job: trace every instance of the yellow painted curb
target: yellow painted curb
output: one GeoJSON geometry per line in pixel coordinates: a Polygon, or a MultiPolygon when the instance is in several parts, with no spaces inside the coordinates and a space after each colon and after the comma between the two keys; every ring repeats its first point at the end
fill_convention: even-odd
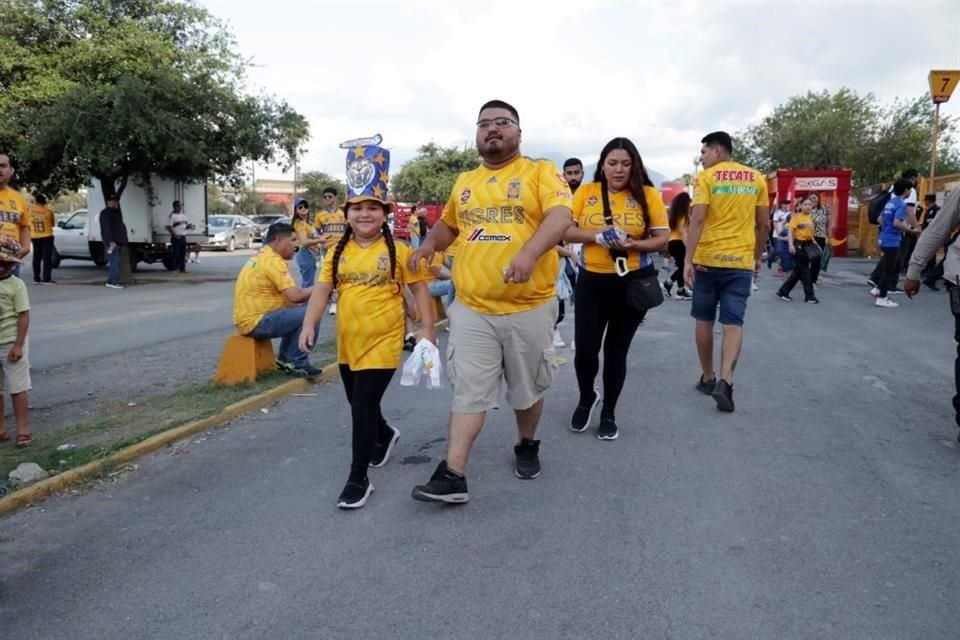
{"type": "MultiPolygon", "coordinates": [[[[96,474],[108,466],[124,463],[157,450],[179,440],[204,431],[286,395],[301,391],[310,385],[311,381],[304,379],[295,379],[226,407],[218,414],[164,431],[138,443],[126,447],[106,457],[64,472],[14,492],[0,500],[0,514],[14,510],[57,492],[76,482],[96,474]]],[[[338,363],[334,362],[324,366],[321,374],[312,382],[325,382],[339,375],[338,363]]],[[[435,323],[435,330],[444,330],[450,322],[445,319],[435,323]]]]}
{"type": "MultiPolygon", "coordinates": [[[[251,397],[244,399],[226,407],[218,414],[164,431],[147,439],[124,448],[106,457],[69,470],[14,492],[0,500],[0,514],[22,507],[61,490],[78,481],[96,474],[107,466],[124,463],[164,447],[176,441],[202,432],[286,395],[300,391],[308,387],[312,382],[305,379],[295,379],[251,397]]],[[[338,375],[338,364],[332,363],[323,367],[321,375],[315,378],[314,382],[326,381],[338,375]]]]}

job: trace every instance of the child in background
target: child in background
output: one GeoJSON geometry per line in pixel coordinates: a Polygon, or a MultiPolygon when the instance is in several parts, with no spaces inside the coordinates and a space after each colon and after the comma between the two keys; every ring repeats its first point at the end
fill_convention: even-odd
{"type": "Polygon", "coordinates": [[[348,151],[348,198],[345,205],[348,227],[342,238],[324,259],[319,279],[309,300],[299,343],[301,350],[308,352],[312,348],[317,326],[335,288],[339,291],[337,322],[338,359],[340,373],[352,414],[352,462],[349,476],[337,503],[340,508],[351,509],[363,507],[374,489],[367,476],[367,468],[385,465],[399,438],[399,431],[386,423],[381,410],[381,400],[401,359],[404,334],[404,306],[402,293],[404,286],[410,286],[423,325],[421,331],[424,338],[436,344],[432,300],[425,280],[430,278],[428,268],[411,273],[406,265],[411,251],[406,245],[395,242],[386,219],[394,204],[385,199],[389,151],[375,146],[358,146],[348,151]],[[377,166],[377,178],[368,184],[351,178],[354,167],[358,173],[371,163],[377,166]],[[355,191],[353,184],[362,185],[355,191]]]}
{"type": "Polygon", "coordinates": [[[0,236],[0,443],[9,441],[5,426],[4,415],[3,390],[10,394],[16,421],[16,448],[29,447],[33,442],[29,429],[27,392],[31,389],[30,367],[28,357],[27,335],[29,324],[29,299],[26,284],[13,274],[13,268],[21,263],[20,257],[21,247],[19,242],[7,236],[0,236]]]}

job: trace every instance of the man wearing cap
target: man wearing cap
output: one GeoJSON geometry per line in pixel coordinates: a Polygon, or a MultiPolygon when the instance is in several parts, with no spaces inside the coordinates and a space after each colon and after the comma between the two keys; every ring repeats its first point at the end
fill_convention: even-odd
{"type": "Polygon", "coordinates": [[[543,395],[550,386],[556,366],[553,348],[553,329],[558,310],[554,284],[560,263],[555,249],[571,222],[572,193],[553,162],[529,159],[520,154],[521,132],[517,110],[506,102],[492,99],[481,107],[477,123],[476,144],[484,165],[459,175],[442,217],[409,261],[413,270],[432,264],[435,251],[445,250],[457,237],[461,240],[452,272],[458,299],[447,312],[451,320],[447,373],[454,391],[446,460],[441,461],[428,484],[413,488],[414,499],[458,504],[468,501],[465,471],[470,448],[483,426],[486,412],[498,406],[502,378],[507,383],[506,399],[515,412],[518,431],[515,476],[528,480],[540,475],[539,441],[534,439],[543,408],[543,395]]]}
{"type": "Polygon", "coordinates": [[[314,286],[298,287],[290,274],[287,262],[295,255],[297,248],[296,236],[293,228],[289,223],[277,222],[268,227],[261,250],[248,260],[239,273],[235,288],[233,320],[240,334],[258,339],[281,338],[276,364],[279,370],[296,377],[314,377],[322,372],[310,364],[307,354],[299,351],[298,342],[306,311],[304,304],[309,298],[314,286]]]}
{"type": "MultiPolygon", "coordinates": [[[[29,209],[19,192],[8,186],[15,174],[14,166],[10,155],[0,152],[0,235],[7,236],[17,241],[21,249],[20,259],[28,254],[31,242],[29,209]]],[[[20,266],[17,262],[14,271],[14,275],[19,275],[20,266]]]]}
{"type": "Polygon", "coordinates": [[[10,440],[4,422],[4,392],[10,394],[17,427],[16,448],[25,448],[34,443],[29,431],[27,392],[31,389],[30,367],[28,357],[29,298],[25,283],[13,274],[13,269],[21,263],[22,248],[16,240],[8,236],[0,236],[0,443],[10,440]]]}
{"type": "Polygon", "coordinates": [[[122,248],[128,241],[127,229],[124,223],[121,211],[119,207],[119,195],[112,193],[107,195],[105,199],[106,207],[100,212],[99,221],[102,241],[106,254],[108,266],[108,277],[105,287],[115,289],[125,289],[121,283],[120,264],[122,248]]]}

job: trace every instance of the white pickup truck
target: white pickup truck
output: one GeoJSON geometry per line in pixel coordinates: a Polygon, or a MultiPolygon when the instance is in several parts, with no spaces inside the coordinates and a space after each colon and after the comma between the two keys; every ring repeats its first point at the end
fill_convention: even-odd
{"type": "MultiPolygon", "coordinates": [[[[191,227],[187,237],[188,243],[207,243],[207,208],[206,185],[202,183],[181,183],[156,177],[151,180],[153,192],[152,202],[146,190],[132,183],[128,184],[121,195],[120,206],[128,232],[131,267],[134,271],[140,262],[152,263],[161,261],[168,270],[174,269],[173,258],[169,244],[169,233],[166,228],[173,201],[180,200],[191,227]]],[[[92,184],[87,189],[87,209],[76,211],[58,224],[54,231],[54,252],[52,263],[55,268],[64,258],[91,260],[99,266],[106,265],[106,255],[100,233],[99,212],[106,206],[98,185],[92,184]]]]}

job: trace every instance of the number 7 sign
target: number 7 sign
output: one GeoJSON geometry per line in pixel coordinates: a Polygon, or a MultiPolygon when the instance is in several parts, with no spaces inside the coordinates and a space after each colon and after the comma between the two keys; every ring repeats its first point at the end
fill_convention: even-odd
{"type": "Polygon", "coordinates": [[[931,70],[928,76],[931,94],[933,102],[937,104],[947,102],[960,80],[960,70],[931,70]]]}

